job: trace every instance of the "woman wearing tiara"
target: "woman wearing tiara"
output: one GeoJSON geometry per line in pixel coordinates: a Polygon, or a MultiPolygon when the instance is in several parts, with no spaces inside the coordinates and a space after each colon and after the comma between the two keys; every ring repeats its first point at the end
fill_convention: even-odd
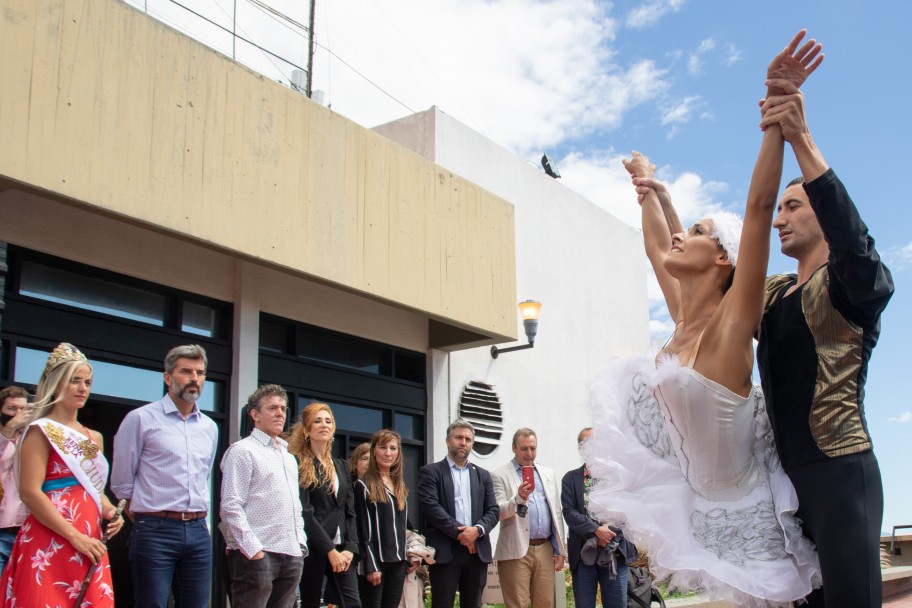
{"type": "MultiPolygon", "coordinates": [[[[683,231],[665,188],[651,178],[654,166],[638,152],[625,164],[640,197],[645,248],[676,328],[657,358],[651,356],[614,360],[596,379],[591,389],[596,431],[584,451],[594,481],[590,495],[590,511],[596,519],[623,527],[626,536],[648,552],[653,572],[660,578],[671,577],[671,586],[691,589],[744,606],[790,605],[820,584],[819,564],[812,544],[803,537],[794,513],[798,507],[794,489],[778,462],[761,394],[752,384],[753,336],[761,317],[771,221],[782,169],[783,139],[779,128],[765,130],[747,199],[744,225],[729,212],[715,213],[683,231]]],[[[812,40],[797,50],[805,32],[801,31],[770,65],[769,78],[783,78],[799,85],[821,62],[820,47],[812,40]]]]}
{"type": "MultiPolygon", "coordinates": [[[[19,450],[20,497],[30,513],[17,535],[9,562],[0,583],[3,592],[2,607],[72,606],[93,563],[97,566],[89,582],[82,606],[113,607],[114,601],[106,547],[102,541],[102,515],[110,519],[116,510],[103,492],[107,480],[108,464],[103,455],[102,436],[78,423],[77,415],[88,399],[92,382],[92,369],[84,355],[70,344],[61,343],[51,354],[37,386],[35,401],[29,405],[28,427],[19,450]]],[[[122,518],[107,525],[107,535],[114,535],[122,526],[122,518]]]]}

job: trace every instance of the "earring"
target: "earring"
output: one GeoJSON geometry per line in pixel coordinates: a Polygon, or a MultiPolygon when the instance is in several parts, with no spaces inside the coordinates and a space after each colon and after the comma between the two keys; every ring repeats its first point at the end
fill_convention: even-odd
{"type": "Polygon", "coordinates": [[[308,444],[310,444],[310,438],[309,436],[305,436],[305,442],[308,444]]]}

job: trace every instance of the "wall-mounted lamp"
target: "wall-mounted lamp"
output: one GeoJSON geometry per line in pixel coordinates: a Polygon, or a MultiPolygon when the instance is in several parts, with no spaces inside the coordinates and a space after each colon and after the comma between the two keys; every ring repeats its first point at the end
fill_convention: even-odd
{"type": "Polygon", "coordinates": [[[538,326],[538,322],[540,311],[542,305],[539,301],[527,300],[518,304],[520,314],[523,320],[524,330],[528,340],[528,344],[520,346],[498,349],[496,345],[491,347],[491,356],[496,359],[500,353],[503,353],[533,348],[538,326]]]}

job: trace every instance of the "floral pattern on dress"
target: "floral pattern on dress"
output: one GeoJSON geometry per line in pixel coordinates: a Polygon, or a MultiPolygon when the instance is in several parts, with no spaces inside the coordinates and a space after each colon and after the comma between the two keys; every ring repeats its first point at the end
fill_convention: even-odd
{"type": "MultiPolygon", "coordinates": [[[[5,590],[0,608],[29,608],[48,606],[71,607],[81,588],[91,562],[64,539],[29,515],[18,533],[9,562],[0,579],[0,588],[5,590]]],[[[82,485],[77,484],[45,493],[58,512],[78,530],[92,538],[100,539],[102,535],[102,521],[95,501],[82,485]]],[[[114,608],[114,599],[108,555],[104,555],[91,580],[80,608],[114,608]]],[[[70,470],[55,451],[51,449],[45,478],[47,481],[73,476],[70,470]]]]}

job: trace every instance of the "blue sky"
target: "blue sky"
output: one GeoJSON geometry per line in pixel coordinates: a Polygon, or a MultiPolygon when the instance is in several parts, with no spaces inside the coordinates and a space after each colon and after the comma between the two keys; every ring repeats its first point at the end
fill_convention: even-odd
{"type": "MultiPolygon", "coordinates": [[[[741,210],[760,139],[757,100],[764,94],[765,65],[803,27],[824,44],[825,62],[804,86],[809,127],[825,157],[846,184],[894,274],[897,291],[882,321],[883,333],[871,363],[866,403],[867,417],[884,476],[886,500],[883,528],[912,523],[912,487],[907,470],[912,434],[912,396],[904,380],[907,346],[912,342],[912,326],[901,314],[912,309],[907,286],[912,278],[912,212],[904,192],[912,161],[907,139],[912,132],[907,104],[910,96],[908,27],[912,20],[912,4],[898,0],[875,3],[841,0],[769,0],[762,2],[663,0],[600,2],[592,0],[317,0],[314,84],[333,110],[369,127],[436,106],[534,164],[544,151],[557,161],[565,184],[635,226],[639,216],[619,158],[635,148],[647,154],[660,166],[660,177],[668,182],[685,221],[693,221],[712,208],[741,210]]],[[[239,33],[289,60],[286,64],[240,43],[236,58],[273,78],[288,83],[293,65],[306,66],[306,37],[300,28],[247,0],[183,0],[186,5],[229,28],[236,8],[239,33]]],[[[163,0],[129,0],[132,4],[231,55],[230,37],[163,0]]],[[[301,24],[308,21],[306,1],[266,0],[267,4],[301,24]]],[[[668,331],[667,316],[653,288],[652,325],[656,336],[668,331]]],[[[774,252],[769,272],[793,271],[795,263],[774,252]]],[[[799,173],[787,151],[786,178],[799,173]]]]}

